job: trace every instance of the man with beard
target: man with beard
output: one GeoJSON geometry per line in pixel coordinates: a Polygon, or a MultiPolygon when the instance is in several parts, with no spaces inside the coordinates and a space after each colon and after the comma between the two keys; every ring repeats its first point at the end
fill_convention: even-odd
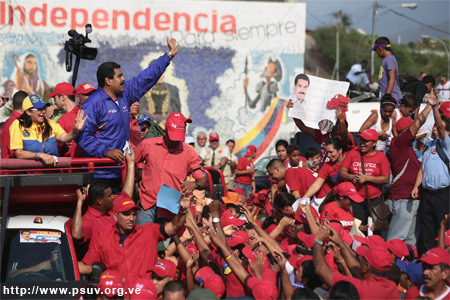
{"type": "Polygon", "coordinates": [[[245,98],[246,104],[251,108],[255,108],[260,101],[260,109],[263,113],[269,105],[272,99],[276,97],[279,89],[277,83],[281,81],[282,76],[282,72],[281,65],[279,60],[275,60],[269,59],[268,64],[265,69],[261,76],[265,80],[258,83],[256,88],[257,95],[253,101],[249,95],[247,90],[249,81],[249,78],[245,78],[243,83],[245,94],[245,98]],[[272,81],[272,78],[277,81],[272,81]]]}
{"type": "Polygon", "coordinates": [[[19,64],[18,66],[18,61],[21,61],[17,54],[12,55],[17,69],[13,73],[11,77],[15,79],[15,82],[11,79],[5,82],[3,85],[5,89],[5,96],[12,97],[15,90],[17,91],[22,90],[30,94],[37,94],[42,95],[46,89],[48,89],[48,84],[39,77],[39,67],[37,58],[34,54],[30,53],[25,56],[23,65],[21,70],[19,64]]]}

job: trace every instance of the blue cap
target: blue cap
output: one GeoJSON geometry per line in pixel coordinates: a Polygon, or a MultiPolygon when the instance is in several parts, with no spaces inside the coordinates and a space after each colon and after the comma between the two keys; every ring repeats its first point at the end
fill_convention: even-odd
{"type": "Polygon", "coordinates": [[[419,286],[423,284],[424,283],[422,275],[422,264],[413,262],[408,263],[397,258],[396,263],[402,272],[406,273],[417,286],[419,286]]]}
{"type": "Polygon", "coordinates": [[[151,124],[151,120],[150,117],[145,114],[140,114],[137,116],[138,124],[140,125],[144,122],[149,122],[147,123],[151,124]]]}
{"type": "Polygon", "coordinates": [[[28,96],[23,100],[22,105],[22,110],[25,111],[32,108],[39,109],[40,109],[48,105],[51,105],[47,102],[44,102],[41,98],[41,97],[36,94],[33,94],[28,96]]]}

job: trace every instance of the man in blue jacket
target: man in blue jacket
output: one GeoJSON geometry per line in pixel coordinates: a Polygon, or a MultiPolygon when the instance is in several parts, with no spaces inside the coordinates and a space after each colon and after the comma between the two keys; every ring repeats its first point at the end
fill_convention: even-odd
{"type": "MultiPolygon", "coordinates": [[[[177,54],[179,45],[176,44],[176,40],[167,38],[167,43],[170,50],[160,57],[152,64],[135,77],[128,81],[126,81],[119,64],[112,62],[106,62],[99,66],[97,72],[98,88],[82,106],[88,118],[82,131],[78,136],[76,141],[83,151],[83,157],[108,157],[120,163],[124,161],[124,153],[129,137],[129,128],[130,120],[129,109],[131,104],[139,100],[158,80],[163,73],[173,57],[177,54]]],[[[95,172],[95,178],[108,179],[113,188],[119,188],[120,183],[121,173],[119,168],[101,169],[95,172]]]]}

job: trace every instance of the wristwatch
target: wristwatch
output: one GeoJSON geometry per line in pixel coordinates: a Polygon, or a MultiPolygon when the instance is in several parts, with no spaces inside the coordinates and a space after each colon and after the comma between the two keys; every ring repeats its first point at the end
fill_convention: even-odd
{"type": "Polygon", "coordinates": [[[317,240],[313,242],[315,243],[313,244],[319,244],[317,245],[323,246],[324,245],[323,241],[319,240],[317,240]]]}
{"type": "Polygon", "coordinates": [[[174,56],[170,50],[167,52],[165,53],[172,59],[174,56]]]}
{"type": "Polygon", "coordinates": [[[220,218],[216,217],[215,216],[212,220],[213,223],[219,223],[220,222],[220,218]]]}

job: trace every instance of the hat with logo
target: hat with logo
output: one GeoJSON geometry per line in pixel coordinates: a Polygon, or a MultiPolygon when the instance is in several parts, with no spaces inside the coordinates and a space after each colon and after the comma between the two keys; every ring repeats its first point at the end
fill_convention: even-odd
{"type": "Polygon", "coordinates": [[[227,204],[233,204],[238,205],[240,204],[239,199],[239,194],[235,192],[230,192],[229,190],[226,197],[222,197],[223,202],[227,204]]]}
{"type": "Polygon", "coordinates": [[[384,44],[374,43],[373,48],[372,46],[371,51],[376,51],[376,49],[381,48],[388,48],[392,46],[389,44],[384,44]]]}
{"type": "Polygon", "coordinates": [[[22,110],[25,111],[32,108],[39,109],[40,109],[46,106],[51,105],[49,103],[44,101],[36,94],[31,94],[33,95],[30,95],[25,98],[24,99],[22,103],[22,110]]]}
{"type": "Polygon", "coordinates": [[[113,212],[116,213],[120,213],[128,211],[132,209],[141,210],[141,208],[135,205],[135,202],[130,198],[126,192],[123,192],[114,198],[113,212]]]}
{"type": "Polygon", "coordinates": [[[396,124],[397,131],[399,132],[411,126],[413,122],[414,121],[410,118],[408,117],[403,117],[399,119],[396,124]]]}
{"type": "Polygon", "coordinates": [[[439,106],[439,110],[446,118],[450,118],[450,101],[446,101],[444,102],[439,106]]]}
{"type": "Polygon", "coordinates": [[[388,241],[387,241],[386,245],[391,252],[398,258],[402,259],[404,257],[409,256],[409,251],[407,246],[405,242],[404,242],[400,239],[392,239],[388,241]]]}
{"type": "Polygon", "coordinates": [[[227,210],[228,211],[224,211],[220,218],[220,220],[222,227],[225,227],[229,225],[241,226],[245,224],[246,222],[245,220],[237,218],[234,216],[227,210]]]}
{"type": "Polygon", "coordinates": [[[254,145],[250,145],[246,148],[246,152],[245,157],[250,157],[251,155],[257,151],[257,149],[254,145]]]}
{"type": "Polygon", "coordinates": [[[209,139],[210,143],[212,141],[219,140],[219,136],[217,132],[211,132],[209,135],[209,139]]]}
{"type": "Polygon", "coordinates": [[[161,278],[170,277],[175,280],[177,268],[176,265],[170,260],[164,259],[159,261],[152,267],[150,271],[151,271],[161,278]]]}
{"type": "Polygon", "coordinates": [[[92,91],[96,91],[96,89],[94,85],[90,83],[82,83],[76,88],[75,95],[79,96],[77,95],[83,94],[85,95],[91,93],[92,91]]]}
{"type": "Polygon", "coordinates": [[[387,249],[387,248],[381,245],[376,245],[369,247],[361,246],[356,249],[357,254],[364,257],[371,266],[380,271],[389,271],[391,268],[393,263],[392,256],[387,249]]]}
{"type": "Polygon", "coordinates": [[[376,130],[372,129],[366,129],[363,133],[356,135],[359,136],[362,138],[367,141],[377,141],[379,137],[379,136],[376,130]]]}
{"type": "Polygon", "coordinates": [[[244,231],[238,231],[234,233],[229,237],[227,237],[227,245],[230,247],[235,247],[239,245],[244,245],[244,243],[250,244],[250,238],[248,234],[244,231]]]}
{"type": "Polygon", "coordinates": [[[148,115],[144,114],[138,114],[136,118],[138,122],[138,125],[142,125],[145,122],[149,122],[147,123],[151,124],[151,119],[148,115]]]}
{"type": "Polygon", "coordinates": [[[437,247],[429,250],[424,254],[424,256],[418,259],[417,262],[424,262],[430,265],[436,265],[442,263],[446,263],[444,264],[450,265],[450,255],[447,250],[437,247]]]}
{"type": "Polygon", "coordinates": [[[356,190],[355,186],[350,182],[343,182],[333,188],[334,192],[341,196],[345,196],[358,203],[363,202],[364,200],[359,194],[356,190]]]}
{"type": "Polygon", "coordinates": [[[146,278],[141,278],[137,280],[133,286],[135,292],[138,288],[139,289],[140,293],[134,292],[135,293],[130,293],[130,300],[141,300],[139,299],[146,300],[155,300],[159,299],[157,293],[157,289],[155,285],[150,279],[146,278]]]}
{"type": "Polygon", "coordinates": [[[195,144],[195,140],[192,136],[188,136],[186,137],[185,138],[185,143],[188,144],[195,144]]]}
{"type": "Polygon", "coordinates": [[[58,83],[55,87],[52,93],[45,95],[46,98],[52,98],[56,96],[57,95],[74,95],[74,88],[71,84],[64,82],[60,83],[58,83]]]}
{"type": "Polygon", "coordinates": [[[186,123],[192,123],[191,119],[187,118],[182,114],[178,112],[173,112],[168,116],[166,121],[165,128],[167,131],[170,140],[184,142],[185,138],[186,123]]]}
{"type": "Polygon", "coordinates": [[[194,276],[198,283],[199,282],[203,282],[203,287],[210,290],[214,292],[214,293],[217,298],[221,298],[223,295],[225,291],[225,284],[222,278],[217,274],[209,267],[206,266],[201,268],[196,272],[194,276]]]}
{"type": "Polygon", "coordinates": [[[113,297],[117,295],[121,288],[123,291],[124,285],[124,280],[125,282],[124,276],[121,275],[118,271],[114,270],[107,270],[102,273],[98,284],[97,287],[100,291],[99,295],[100,294],[102,294],[108,297],[113,297]]]}

